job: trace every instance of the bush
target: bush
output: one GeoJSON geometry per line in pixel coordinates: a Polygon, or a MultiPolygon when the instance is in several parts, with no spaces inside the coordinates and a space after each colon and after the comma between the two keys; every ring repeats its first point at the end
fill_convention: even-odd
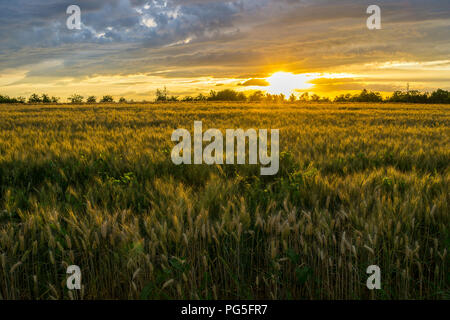
{"type": "Polygon", "coordinates": [[[280,103],[285,101],[285,98],[284,94],[278,94],[280,95],[273,94],[275,95],[267,93],[264,99],[266,102],[275,103],[280,103]]]}
{"type": "Polygon", "coordinates": [[[28,102],[29,103],[41,103],[42,101],[40,97],[37,94],[33,94],[29,97],[28,102]]]}
{"type": "Polygon", "coordinates": [[[253,93],[249,96],[249,101],[252,102],[261,102],[263,100],[264,96],[263,92],[261,91],[257,91],[253,93]]]}
{"type": "Polygon", "coordinates": [[[179,98],[178,96],[173,96],[173,95],[169,97],[169,93],[166,87],[163,88],[165,89],[157,89],[156,92],[156,102],[177,102],[179,98]]]}
{"type": "Polygon", "coordinates": [[[82,96],[78,94],[74,94],[68,98],[69,101],[74,104],[78,104],[83,103],[83,96],[82,96]]]}
{"type": "Polygon", "coordinates": [[[168,92],[166,87],[163,88],[165,89],[157,89],[156,92],[156,102],[163,102],[168,101],[168,92]]]}
{"type": "Polygon", "coordinates": [[[87,103],[96,103],[96,97],[94,96],[89,96],[87,99],[87,103]]]}
{"type": "Polygon", "coordinates": [[[210,92],[210,96],[207,100],[214,101],[246,101],[246,97],[244,93],[229,89],[225,89],[225,90],[217,92],[213,91],[210,92]]]}
{"type": "Polygon", "coordinates": [[[299,100],[304,102],[309,101],[309,94],[310,93],[306,92],[304,93],[300,96],[299,100]]]}
{"type": "Polygon", "coordinates": [[[384,100],[379,92],[374,92],[363,89],[360,94],[353,95],[349,94],[344,94],[335,97],[334,102],[381,102],[384,100]]]}
{"type": "Polygon", "coordinates": [[[297,99],[297,97],[292,93],[289,98],[290,103],[291,102],[295,102],[297,99]]]}
{"type": "Polygon", "coordinates": [[[0,104],[4,103],[4,104],[21,103],[25,103],[25,98],[21,97],[15,98],[11,98],[8,96],[4,96],[0,95],[0,104]]]}
{"type": "Polygon", "coordinates": [[[110,103],[114,102],[114,100],[112,96],[110,95],[106,95],[105,97],[104,95],[100,102],[103,103],[110,103]]]}
{"type": "Polygon", "coordinates": [[[194,101],[194,98],[191,96],[187,96],[183,98],[182,101],[185,102],[190,102],[194,101]]]}
{"type": "Polygon", "coordinates": [[[437,91],[433,92],[429,98],[430,102],[433,103],[450,103],[450,92],[445,90],[439,89],[437,91]]]}
{"type": "Polygon", "coordinates": [[[195,101],[206,101],[207,99],[207,97],[205,95],[201,94],[199,94],[195,99],[195,101]]]}
{"type": "Polygon", "coordinates": [[[50,97],[46,94],[42,94],[42,102],[45,103],[51,103],[51,101],[50,97]]]}

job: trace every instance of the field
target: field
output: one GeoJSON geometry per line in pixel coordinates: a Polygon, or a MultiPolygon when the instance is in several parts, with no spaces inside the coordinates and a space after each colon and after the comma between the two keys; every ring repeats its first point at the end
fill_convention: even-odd
{"type": "Polygon", "coordinates": [[[450,106],[405,104],[298,104],[168,103],[162,104],[37,105],[0,105],[0,299],[450,299],[449,257],[450,237],[450,106]],[[187,165],[175,166],[169,157],[174,144],[170,139],[173,129],[184,128],[193,131],[194,120],[203,120],[203,128],[280,129],[280,172],[275,176],[259,176],[259,165],[187,165]],[[83,290],[70,292],[66,287],[66,267],[73,264],[81,267],[83,290]],[[380,265],[382,289],[371,291],[366,288],[366,267],[380,265]]]}

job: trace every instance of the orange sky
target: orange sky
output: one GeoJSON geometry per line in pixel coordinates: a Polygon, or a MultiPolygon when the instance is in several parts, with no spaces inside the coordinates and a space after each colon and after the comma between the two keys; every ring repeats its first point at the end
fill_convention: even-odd
{"type": "Polygon", "coordinates": [[[450,1],[378,1],[382,16],[382,30],[368,30],[366,24],[368,3],[350,0],[335,1],[253,0],[231,1],[209,0],[156,0],[78,1],[82,11],[82,30],[66,30],[66,0],[43,1],[19,0],[0,3],[0,93],[12,96],[28,96],[33,93],[46,93],[64,98],[74,94],[103,96],[107,94],[138,100],[152,100],[156,89],[166,86],[172,95],[184,96],[229,88],[241,91],[262,90],[273,93],[307,92],[330,96],[365,88],[386,93],[396,90],[405,90],[408,82],[411,89],[430,91],[437,88],[450,89],[450,1]],[[29,10],[16,10],[20,6],[29,10]]]}

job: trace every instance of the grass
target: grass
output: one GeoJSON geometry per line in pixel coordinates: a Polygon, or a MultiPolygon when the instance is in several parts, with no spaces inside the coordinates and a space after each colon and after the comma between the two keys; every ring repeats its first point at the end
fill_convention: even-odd
{"type": "Polygon", "coordinates": [[[136,105],[0,105],[0,298],[5,299],[450,299],[449,259],[450,107],[443,105],[361,104],[257,104],[205,103],[191,104],[176,103],[136,105]],[[203,128],[255,128],[280,129],[280,172],[274,177],[260,177],[259,166],[174,166],[170,160],[172,130],[179,128],[193,129],[194,120],[203,120],[203,128]],[[82,291],[66,290],[66,268],[74,263],[82,269],[82,291]],[[366,288],[366,267],[379,264],[382,274],[382,290],[370,291],[366,288]]]}

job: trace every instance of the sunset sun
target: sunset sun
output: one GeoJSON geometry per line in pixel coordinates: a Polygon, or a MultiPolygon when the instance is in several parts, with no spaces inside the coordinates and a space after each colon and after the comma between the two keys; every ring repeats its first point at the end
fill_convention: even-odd
{"type": "Polygon", "coordinates": [[[308,82],[318,77],[314,74],[294,74],[286,72],[278,72],[265,79],[270,84],[267,88],[266,91],[271,94],[283,94],[287,96],[291,95],[296,89],[311,89],[314,85],[308,82]]]}

